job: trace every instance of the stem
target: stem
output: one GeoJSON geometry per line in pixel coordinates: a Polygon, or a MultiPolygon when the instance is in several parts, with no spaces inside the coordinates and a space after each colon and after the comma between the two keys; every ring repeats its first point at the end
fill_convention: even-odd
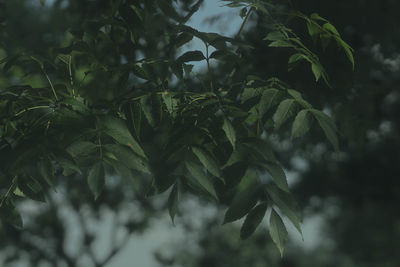
{"type": "Polygon", "coordinates": [[[45,71],[43,67],[42,66],[42,70],[46,77],[49,83],[51,88],[56,100],[58,101],[58,97],[56,93],[55,89],[48,75],[45,71]]]}
{"type": "Polygon", "coordinates": [[[240,37],[241,33],[243,32],[244,28],[248,21],[252,13],[255,9],[255,7],[251,7],[244,20],[237,34],[236,33],[236,38],[240,37]]]}
{"type": "Polygon", "coordinates": [[[15,186],[17,181],[17,177],[16,175],[13,179],[11,184],[6,193],[2,199],[0,203],[0,207],[2,207],[4,203],[4,201],[8,199],[8,198],[15,186]]]}
{"type": "Polygon", "coordinates": [[[26,112],[27,111],[38,109],[47,109],[52,107],[49,106],[36,106],[32,107],[26,108],[22,110],[14,115],[16,117],[26,112]]]}
{"type": "Polygon", "coordinates": [[[73,83],[72,72],[72,66],[71,68],[72,60],[72,55],[70,55],[69,58],[68,71],[69,69],[70,82],[73,96],[75,97],[74,82],[73,83]]]}
{"type": "Polygon", "coordinates": [[[213,80],[212,74],[209,62],[209,48],[208,50],[209,46],[208,43],[205,43],[206,49],[206,59],[208,72],[210,83],[210,87],[211,91],[214,91],[213,80]]]}

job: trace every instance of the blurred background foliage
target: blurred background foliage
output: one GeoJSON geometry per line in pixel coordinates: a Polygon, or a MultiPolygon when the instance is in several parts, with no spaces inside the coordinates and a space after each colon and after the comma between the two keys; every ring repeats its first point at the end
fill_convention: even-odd
{"type": "MultiPolygon", "coordinates": [[[[398,178],[399,169],[400,65],[399,18],[400,2],[393,0],[369,1],[360,0],[338,1],[299,0],[295,1],[275,1],[283,13],[294,8],[306,14],[317,12],[334,24],[347,42],[355,49],[355,71],[351,74],[351,67],[343,56],[337,54],[343,52],[328,48],[321,59],[331,77],[332,89],[319,82],[316,89],[308,68],[298,68],[288,73],[286,61],[279,60],[289,54],[283,49],[269,49],[259,37],[259,31],[264,32],[270,21],[261,16],[254,15],[243,38],[251,42],[254,48],[242,51],[246,63],[238,65],[238,73],[252,73],[262,76],[277,76],[290,83],[317,107],[335,115],[341,137],[340,153],[331,153],[329,146],[318,131],[292,143],[288,142],[289,136],[270,136],[281,162],[292,175],[291,187],[303,210],[305,218],[316,216],[322,218],[320,236],[312,248],[306,248],[297,242],[289,241],[283,260],[263,227],[247,241],[240,241],[236,225],[220,227],[217,218],[206,218],[199,229],[185,242],[174,245],[172,251],[161,249],[155,255],[161,266],[333,266],[396,267],[400,261],[398,250],[400,246],[400,182],[398,178]],[[193,249],[186,246],[187,242],[196,243],[193,249]]],[[[51,203],[38,205],[27,201],[20,205],[30,214],[23,232],[12,228],[2,229],[0,243],[3,266],[18,266],[22,259],[31,266],[103,266],[123,247],[126,236],[152,230],[148,220],[154,219],[159,210],[164,208],[153,201],[133,195],[121,185],[117,176],[108,182],[106,191],[95,203],[85,186],[79,186],[80,181],[72,179],[61,183],[59,192],[49,194],[51,203]],[[112,231],[118,232],[106,255],[97,255],[93,250],[97,232],[91,225],[106,215],[116,219],[112,231]],[[76,230],[76,239],[70,236],[76,230]]],[[[70,34],[65,30],[72,29],[88,17],[94,17],[108,8],[108,1],[57,0],[42,7],[38,1],[14,0],[0,2],[0,46],[0,58],[5,57],[5,49],[10,53],[25,52],[49,56],[52,52],[48,48],[66,44],[70,34]]],[[[120,49],[126,50],[126,61],[135,61],[143,56],[150,57],[165,52],[161,34],[157,34],[160,25],[167,23],[160,16],[149,33],[153,41],[145,44],[137,43],[139,53],[130,53],[122,40],[120,49]]],[[[94,87],[92,92],[100,98],[107,98],[107,89],[113,81],[104,74],[103,89],[94,87]]],[[[215,80],[222,85],[226,78],[220,75],[231,68],[232,62],[214,69],[215,80]]],[[[13,73],[0,71],[0,87],[8,86],[17,69],[13,73]]],[[[118,60],[111,53],[104,55],[103,60],[118,60]]],[[[20,75],[20,83],[27,79],[32,83],[36,76],[24,77],[20,75]]],[[[294,20],[288,22],[293,28],[304,27],[294,20]]],[[[186,10],[195,1],[188,1],[182,10],[186,10]]],[[[183,226],[190,213],[180,219],[183,226]]],[[[186,226],[188,232],[195,231],[186,226]]],[[[44,82],[37,77],[38,83],[44,82]]],[[[194,79],[187,82],[197,83],[194,79]]]]}

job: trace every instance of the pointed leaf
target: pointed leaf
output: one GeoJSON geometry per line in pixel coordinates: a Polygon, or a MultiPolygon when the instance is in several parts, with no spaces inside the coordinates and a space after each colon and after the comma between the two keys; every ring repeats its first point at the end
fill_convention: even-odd
{"type": "Polygon", "coordinates": [[[284,122],[288,119],[293,116],[296,109],[296,105],[295,100],[291,99],[286,99],[281,102],[278,107],[273,117],[273,118],[275,125],[275,129],[279,129],[284,122]]]}
{"type": "Polygon", "coordinates": [[[53,181],[54,169],[52,163],[47,159],[41,159],[37,164],[38,169],[41,176],[51,188],[55,189],[54,183],[53,181]]]}
{"type": "Polygon", "coordinates": [[[273,185],[268,185],[267,190],[269,196],[275,205],[279,207],[283,214],[287,216],[288,218],[296,228],[301,235],[302,235],[301,224],[300,226],[301,220],[301,213],[298,206],[297,205],[296,201],[293,199],[292,195],[281,190],[277,187],[273,185]]]}
{"type": "Polygon", "coordinates": [[[102,162],[98,162],[93,165],[89,171],[87,181],[88,179],[88,184],[90,189],[94,196],[95,200],[98,198],[102,191],[104,187],[105,181],[105,176],[103,164],[102,162]]]}
{"type": "Polygon", "coordinates": [[[109,152],[114,156],[127,167],[131,169],[134,169],[140,171],[144,173],[150,174],[148,163],[145,159],[139,156],[131,150],[125,147],[120,145],[108,144],[109,145],[104,145],[105,150],[109,152]]]}
{"type": "Polygon", "coordinates": [[[18,229],[22,229],[23,227],[23,223],[21,215],[19,213],[10,199],[4,199],[0,198],[0,202],[1,200],[2,204],[0,207],[0,220],[1,220],[17,228],[18,229]]]}
{"type": "Polygon", "coordinates": [[[120,119],[109,116],[107,116],[98,121],[103,129],[104,133],[105,133],[115,139],[119,143],[128,146],[135,152],[142,157],[147,158],[143,150],[140,146],[138,142],[134,139],[124,121],[120,119]]]}
{"type": "Polygon", "coordinates": [[[200,186],[216,199],[218,199],[215,189],[213,184],[208,177],[203,171],[201,166],[193,162],[187,161],[185,163],[186,167],[190,173],[200,186]]]}
{"type": "Polygon", "coordinates": [[[173,187],[169,196],[168,201],[168,206],[169,214],[173,223],[174,223],[174,218],[176,214],[179,201],[179,187],[177,182],[173,187]]]}
{"type": "Polygon", "coordinates": [[[322,112],[314,109],[309,110],[311,111],[314,116],[317,120],[320,126],[323,130],[327,138],[331,143],[336,151],[340,150],[339,149],[339,143],[338,138],[336,132],[336,126],[330,117],[322,112]]]}
{"type": "Polygon", "coordinates": [[[270,230],[269,232],[272,239],[278,248],[282,257],[283,257],[284,245],[284,244],[288,238],[288,233],[284,224],[281,218],[273,208],[271,213],[270,220],[270,230]]]}
{"type": "Polygon", "coordinates": [[[267,208],[267,203],[263,203],[258,205],[253,209],[250,212],[247,216],[242,226],[240,231],[240,235],[241,239],[246,239],[252,235],[258,226],[262,221],[265,215],[267,208]]]}
{"type": "Polygon", "coordinates": [[[219,165],[216,160],[212,157],[212,155],[200,148],[196,147],[192,147],[192,150],[193,152],[204,166],[210,173],[217,177],[221,177],[221,173],[219,165]]]}
{"type": "Polygon", "coordinates": [[[285,93],[281,90],[271,88],[263,91],[259,104],[259,111],[262,116],[267,112],[273,107],[277,105],[282,98],[284,94],[285,93]]]}
{"type": "Polygon", "coordinates": [[[257,176],[255,171],[248,171],[239,186],[239,190],[234,197],[230,206],[226,212],[223,224],[228,223],[239,219],[246,215],[256,204],[258,200],[259,196],[259,185],[257,180],[257,176]]]}
{"type": "Polygon", "coordinates": [[[276,185],[282,190],[286,192],[289,192],[289,189],[286,176],[285,173],[279,164],[271,162],[267,162],[262,164],[262,166],[266,168],[267,171],[271,176],[276,185]]]}
{"type": "Polygon", "coordinates": [[[234,150],[236,149],[236,132],[231,123],[226,117],[224,120],[224,122],[222,128],[231,144],[234,150]]]}
{"type": "Polygon", "coordinates": [[[205,59],[205,58],[202,52],[198,50],[194,50],[196,51],[189,51],[180,56],[176,61],[182,63],[193,61],[201,61],[205,59]]]}
{"type": "Polygon", "coordinates": [[[307,132],[309,131],[312,121],[312,117],[307,109],[302,109],[297,115],[293,123],[291,137],[293,139],[302,136],[307,132]]]}

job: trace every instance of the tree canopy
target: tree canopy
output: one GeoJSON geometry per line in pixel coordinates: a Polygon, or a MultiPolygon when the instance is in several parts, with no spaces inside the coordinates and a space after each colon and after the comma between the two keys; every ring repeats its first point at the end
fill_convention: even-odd
{"type": "MultiPolygon", "coordinates": [[[[31,29],[33,37],[22,44],[16,18],[7,15],[19,11],[13,6],[19,1],[2,3],[0,51],[3,71],[0,75],[0,167],[1,219],[3,224],[24,227],[14,203],[25,198],[41,201],[48,199],[49,190],[57,190],[57,185],[72,180],[81,181],[79,186],[89,188],[95,200],[106,199],[108,180],[116,175],[124,179],[138,198],[152,197],[169,190],[168,207],[172,222],[177,214],[181,194],[188,192],[228,206],[224,219],[225,224],[246,217],[239,233],[244,240],[256,230],[269,208],[269,233],[282,254],[288,233],[281,216],[286,216],[301,234],[301,213],[290,191],[284,169],[270,142],[274,138],[293,140],[301,138],[310,131],[325,136],[334,150],[340,151],[336,125],[321,101],[315,106],[295,85],[275,75],[254,71],[249,56],[261,42],[265,49],[279,52],[271,60],[284,63],[287,70],[307,69],[306,75],[328,88],[334,84],[321,62],[319,53],[337,47],[349,62],[349,73],[354,66],[353,49],[347,44],[333,24],[317,13],[305,14],[290,5],[281,5],[272,1],[223,1],[228,7],[239,8],[243,22],[234,37],[199,31],[185,24],[199,8],[203,1],[118,0],[112,1],[69,1],[63,8],[58,0],[53,4],[59,11],[51,15],[66,17],[59,24],[31,29]],[[264,22],[262,31],[257,31],[257,36],[244,37],[245,28],[253,16],[264,22]],[[204,43],[205,51],[185,49],[185,44],[196,38],[204,43]],[[205,73],[193,73],[193,61],[205,65],[205,73]]],[[[315,88],[307,94],[325,94],[315,88]]]]}

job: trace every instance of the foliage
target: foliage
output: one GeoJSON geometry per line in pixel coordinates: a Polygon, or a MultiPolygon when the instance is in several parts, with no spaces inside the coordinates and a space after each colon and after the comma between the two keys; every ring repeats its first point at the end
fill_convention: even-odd
{"type": "MultiPolygon", "coordinates": [[[[246,64],[245,52],[253,46],[241,38],[241,34],[251,15],[264,16],[274,21],[269,32],[262,33],[266,46],[294,49],[295,53],[289,58],[289,69],[302,60],[309,62],[316,81],[322,78],[328,85],[328,77],[317,55],[304,45],[300,35],[281,22],[274,5],[261,1],[228,1],[227,6],[242,8],[243,23],[235,38],[199,31],[184,24],[203,2],[198,0],[186,13],[178,8],[184,5],[178,1],[108,1],[98,12],[67,31],[63,41],[65,45],[49,47],[44,53],[35,53],[29,50],[15,51],[7,40],[1,45],[6,56],[1,61],[7,79],[0,92],[1,142],[0,146],[1,217],[3,222],[22,228],[22,221],[15,208],[15,203],[20,197],[44,201],[49,188],[56,188],[56,177],[78,177],[87,183],[95,199],[99,198],[109,176],[117,174],[129,182],[147,184],[146,188],[137,188],[137,194],[149,196],[160,194],[172,187],[168,203],[171,219],[177,213],[180,193],[188,192],[229,205],[224,222],[231,222],[247,216],[242,230],[244,239],[256,228],[265,213],[266,205],[272,208],[270,234],[282,253],[287,231],[280,216],[285,215],[300,232],[301,216],[290,192],[285,174],[266,137],[274,132],[281,133],[285,131],[283,127],[293,120],[291,131],[293,139],[305,135],[315,120],[337,151],[339,147],[336,126],[330,117],[307,102],[300,93],[276,77],[260,77],[245,72],[246,79],[238,79],[243,75],[236,65],[246,64]],[[199,78],[201,83],[191,87],[193,60],[207,65],[207,74],[199,78]],[[232,66],[223,80],[214,78],[211,58],[232,66]],[[195,38],[205,43],[206,51],[182,51],[181,47],[195,38]],[[216,50],[209,54],[211,47],[216,50]]],[[[295,12],[284,15],[305,21],[312,39],[320,39],[323,45],[332,39],[343,50],[353,65],[352,49],[341,38],[334,26],[317,14],[308,16],[295,12]]],[[[7,20],[1,26],[7,30],[7,20]]]]}

